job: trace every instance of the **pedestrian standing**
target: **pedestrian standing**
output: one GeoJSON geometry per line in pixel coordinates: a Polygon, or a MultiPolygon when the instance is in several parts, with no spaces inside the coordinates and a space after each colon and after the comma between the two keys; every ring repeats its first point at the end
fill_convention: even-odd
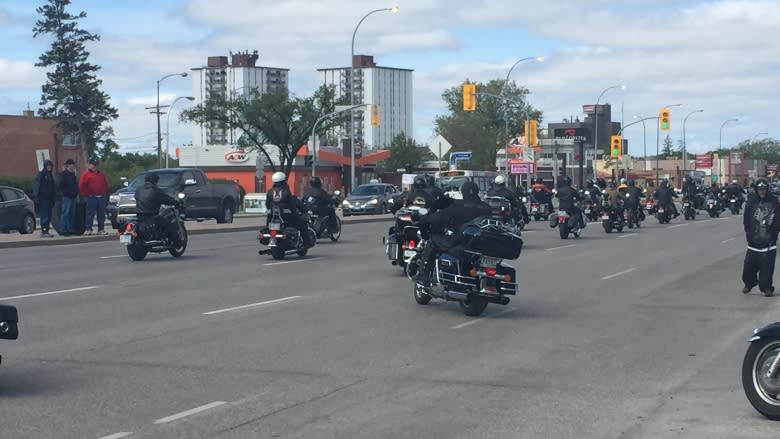
{"type": "Polygon", "coordinates": [[[74,224],[75,207],[79,193],[79,189],[77,179],[75,173],[75,163],[73,159],[69,159],[65,162],[66,168],[60,174],[58,180],[58,186],[61,196],[60,234],[64,236],[74,235],[76,231],[74,224]]]}
{"type": "Polygon", "coordinates": [[[753,193],[749,195],[744,212],[743,223],[746,235],[748,247],[744,262],[742,276],[744,284],[743,293],[748,294],[754,286],[758,285],[761,291],[768,297],[772,296],[774,291],[773,282],[773,274],[777,249],[777,238],[780,231],[780,203],[776,197],[768,191],[769,185],[766,179],[761,178],[756,181],[753,193]]]}
{"type": "Polygon", "coordinates": [[[79,191],[87,200],[87,207],[85,221],[85,235],[92,235],[92,222],[97,212],[97,234],[101,235],[105,234],[104,228],[105,224],[105,211],[106,205],[105,200],[105,196],[108,191],[108,184],[105,175],[98,169],[99,161],[93,158],[89,160],[88,170],[81,175],[79,182],[79,191]]]}
{"type": "Polygon", "coordinates": [[[41,229],[41,238],[54,237],[49,232],[52,211],[54,203],[56,199],[56,186],[54,177],[52,172],[55,164],[50,160],[45,160],[43,168],[36,176],[34,180],[33,193],[35,200],[38,205],[41,229]]]}

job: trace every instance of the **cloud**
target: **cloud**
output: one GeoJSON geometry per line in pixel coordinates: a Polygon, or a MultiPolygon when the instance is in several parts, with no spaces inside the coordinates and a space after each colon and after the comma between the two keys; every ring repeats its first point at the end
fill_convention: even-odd
{"type": "Polygon", "coordinates": [[[0,89],[35,88],[40,87],[46,80],[44,69],[35,67],[34,62],[28,61],[21,61],[4,59],[0,59],[0,89]]]}

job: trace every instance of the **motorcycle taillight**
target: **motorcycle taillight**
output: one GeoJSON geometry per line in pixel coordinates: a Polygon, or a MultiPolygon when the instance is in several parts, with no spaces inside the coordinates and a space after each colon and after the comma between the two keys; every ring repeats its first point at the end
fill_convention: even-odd
{"type": "Polygon", "coordinates": [[[275,237],[277,234],[277,230],[270,230],[270,235],[271,237],[275,237]]]}
{"type": "Polygon", "coordinates": [[[414,249],[416,244],[414,240],[409,240],[407,244],[407,249],[413,250],[414,249]]]}
{"type": "Polygon", "coordinates": [[[509,217],[510,215],[510,211],[506,210],[502,210],[501,212],[501,216],[504,217],[509,217]]]}
{"type": "Polygon", "coordinates": [[[494,277],[497,273],[497,269],[495,268],[485,268],[484,270],[486,275],[492,277],[494,277]]]}
{"type": "Polygon", "coordinates": [[[133,225],[132,223],[128,223],[127,225],[126,223],[125,230],[127,232],[132,232],[133,230],[133,225]]]}

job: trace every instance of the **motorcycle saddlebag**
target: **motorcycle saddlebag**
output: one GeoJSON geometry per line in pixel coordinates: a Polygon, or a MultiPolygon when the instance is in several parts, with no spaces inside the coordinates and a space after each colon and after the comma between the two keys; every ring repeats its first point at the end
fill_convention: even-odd
{"type": "Polygon", "coordinates": [[[462,231],[462,235],[464,239],[464,248],[469,251],[481,253],[486,256],[512,260],[518,258],[521,252],[523,244],[523,240],[517,235],[505,231],[502,227],[494,226],[478,226],[474,224],[467,224],[462,231]]]}
{"type": "Polygon", "coordinates": [[[18,338],[18,314],[17,310],[14,306],[6,305],[0,305],[0,339],[14,340],[18,338]]]}

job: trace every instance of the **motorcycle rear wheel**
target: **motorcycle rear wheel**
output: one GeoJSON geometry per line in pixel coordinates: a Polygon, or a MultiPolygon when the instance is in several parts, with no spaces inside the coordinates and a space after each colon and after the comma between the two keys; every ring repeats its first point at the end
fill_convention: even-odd
{"type": "Polygon", "coordinates": [[[147,249],[142,245],[135,242],[127,245],[127,250],[128,254],[133,261],[140,261],[144,260],[148,253],[147,249]]]}
{"type": "Polygon", "coordinates": [[[271,254],[274,260],[283,260],[285,257],[285,252],[279,248],[275,247],[271,249],[271,254]]]}
{"type": "Polygon", "coordinates": [[[565,222],[558,225],[559,229],[560,238],[563,239],[568,239],[569,231],[568,223],[565,222]]]}
{"type": "Polygon", "coordinates": [[[771,420],[780,421],[780,378],[767,378],[766,373],[769,366],[780,352],[780,339],[774,338],[766,338],[751,343],[744,357],[742,369],[742,382],[745,393],[750,403],[760,413],[771,420]]]}
{"type": "Polygon", "coordinates": [[[488,304],[487,300],[483,298],[470,296],[468,299],[459,302],[459,306],[463,311],[466,316],[475,317],[481,315],[484,311],[488,304]]]}

